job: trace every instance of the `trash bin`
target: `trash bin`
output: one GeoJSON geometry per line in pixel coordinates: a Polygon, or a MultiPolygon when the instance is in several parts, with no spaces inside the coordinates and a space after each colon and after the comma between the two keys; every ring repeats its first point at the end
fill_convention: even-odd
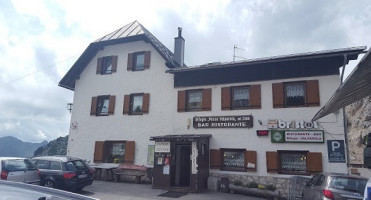
{"type": "Polygon", "coordinates": [[[220,183],[220,190],[221,192],[228,193],[229,191],[229,179],[225,177],[222,177],[220,183]]]}

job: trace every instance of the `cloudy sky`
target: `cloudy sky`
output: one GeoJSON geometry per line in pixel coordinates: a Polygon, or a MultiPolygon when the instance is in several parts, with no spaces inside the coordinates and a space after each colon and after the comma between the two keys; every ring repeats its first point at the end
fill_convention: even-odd
{"type": "Polygon", "coordinates": [[[0,137],[9,135],[17,137],[24,141],[35,142],[54,139],[68,134],[70,115],[67,109],[67,103],[72,102],[73,92],[58,86],[58,83],[88,45],[96,39],[113,31],[133,21],[137,20],[170,49],[173,50],[173,39],[176,35],[178,26],[183,27],[183,35],[186,41],[185,61],[187,65],[196,65],[220,61],[220,62],[233,61],[233,44],[245,50],[236,51],[238,56],[246,58],[254,58],[356,46],[371,45],[371,2],[367,0],[352,1],[338,0],[282,0],[276,1],[248,0],[198,0],[118,1],[107,0],[103,1],[34,0],[30,1],[18,0],[0,0],[0,137]]]}

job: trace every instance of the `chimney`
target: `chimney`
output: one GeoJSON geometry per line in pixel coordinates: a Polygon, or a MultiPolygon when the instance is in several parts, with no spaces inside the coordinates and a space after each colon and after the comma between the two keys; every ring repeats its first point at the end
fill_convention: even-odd
{"type": "Polygon", "coordinates": [[[179,67],[183,67],[184,63],[184,53],[185,41],[183,37],[182,36],[182,28],[180,27],[178,27],[178,37],[174,38],[175,40],[174,51],[174,55],[175,61],[181,66],[179,67]]]}

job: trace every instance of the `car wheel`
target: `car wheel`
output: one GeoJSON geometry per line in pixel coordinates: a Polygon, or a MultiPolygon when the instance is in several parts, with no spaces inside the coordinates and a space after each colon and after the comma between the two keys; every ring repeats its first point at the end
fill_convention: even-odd
{"type": "Polygon", "coordinates": [[[50,180],[46,180],[43,185],[46,187],[53,188],[55,187],[54,182],[50,180]]]}

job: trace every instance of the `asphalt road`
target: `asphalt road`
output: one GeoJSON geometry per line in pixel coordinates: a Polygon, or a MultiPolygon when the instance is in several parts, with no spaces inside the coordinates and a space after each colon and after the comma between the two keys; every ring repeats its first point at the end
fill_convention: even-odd
{"type": "MultiPolygon", "coordinates": [[[[168,192],[164,190],[154,189],[153,190],[151,185],[142,184],[126,183],[120,182],[120,183],[101,181],[97,181],[95,180],[92,185],[85,188],[78,193],[88,196],[94,197],[103,200],[127,200],[144,200],[149,199],[168,200],[175,199],[173,198],[161,197],[157,195],[168,192]]],[[[177,199],[182,200],[198,200],[196,199],[205,200],[216,200],[220,199],[237,200],[262,200],[261,198],[251,197],[239,194],[233,194],[217,192],[209,191],[197,194],[190,193],[177,199]]]]}

